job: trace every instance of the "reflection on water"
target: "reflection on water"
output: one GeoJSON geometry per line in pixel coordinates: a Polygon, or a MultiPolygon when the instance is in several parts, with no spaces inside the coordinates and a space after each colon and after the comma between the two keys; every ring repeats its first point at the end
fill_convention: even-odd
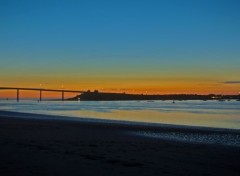
{"type": "Polygon", "coordinates": [[[191,125],[197,126],[218,127],[240,129],[240,101],[235,101],[222,102],[216,101],[176,101],[174,105],[171,101],[116,101],[112,102],[108,101],[101,101],[67,102],[45,101],[41,102],[31,101],[22,101],[18,103],[14,101],[0,101],[0,109],[21,112],[26,112],[56,115],[61,115],[75,117],[82,117],[104,119],[135,121],[145,122],[162,123],[170,124],[191,125]]]}

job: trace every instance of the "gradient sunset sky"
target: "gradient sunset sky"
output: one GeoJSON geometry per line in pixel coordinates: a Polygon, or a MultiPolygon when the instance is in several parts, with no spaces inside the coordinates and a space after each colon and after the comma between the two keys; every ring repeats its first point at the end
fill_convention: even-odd
{"type": "Polygon", "coordinates": [[[233,94],[239,94],[240,88],[240,0],[234,0],[64,0],[0,0],[0,86],[38,87],[51,88],[61,88],[83,90],[92,90],[96,89],[103,91],[137,93],[157,93],[161,94],[172,93],[193,93],[206,94],[210,93],[233,94]]]}

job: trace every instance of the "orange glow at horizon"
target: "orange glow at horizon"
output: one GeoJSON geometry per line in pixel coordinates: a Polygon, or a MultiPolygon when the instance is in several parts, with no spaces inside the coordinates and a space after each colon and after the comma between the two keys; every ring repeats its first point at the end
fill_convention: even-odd
{"type": "MultiPolygon", "coordinates": [[[[99,84],[95,84],[90,85],[88,84],[84,86],[82,85],[75,85],[73,84],[65,85],[63,89],[74,90],[80,90],[85,91],[89,90],[92,91],[97,90],[100,92],[107,92],[124,93],[122,92],[133,94],[213,94],[232,94],[234,95],[239,94],[240,86],[239,84],[235,85],[231,85],[218,83],[219,84],[209,83],[198,83],[200,84],[192,83],[175,83],[155,84],[144,84],[144,82],[133,83],[129,82],[125,82],[125,84],[105,84],[107,83],[99,84]]],[[[20,90],[20,98],[34,98],[39,99],[39,91],[30,91],[20,90]]],[[[0,99],[12,98],[16,98],[16,90],[0,90],[0,99]]],[[[46,98],[52,98],[61,99],[61,92],[48,92],[43,91],[42,94],[43,99],[46,98]]],[[[75,97],[79,93],[65,93],[63,97],[68,98],[75,97]]],[[[51,86],[43,88],[56,89],[54,86],[50,87],[51,86]]],[[[20,87],[26,87],[31,88],[23,85],[20,87]]],[[[30,87],[32,88],[36,88],[38,87],[30,87]]],[[[13,85],[9,87],[14,87],[13,85]]]]}

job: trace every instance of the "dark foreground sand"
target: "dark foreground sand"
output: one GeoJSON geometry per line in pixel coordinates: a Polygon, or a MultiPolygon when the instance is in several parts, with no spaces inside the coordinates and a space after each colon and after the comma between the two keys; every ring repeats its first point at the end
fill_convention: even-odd
{"type": "MultiPolygon", "coordinates": [[[[82,175],[90,175],[94,176],[107,175],[117,176],[120,175],[152,175],[156,176],[165,175],[193,175],[240,176],[240,148],[236,146],[231,146],[187,143],[132,135],[132,133],[140,131],[169,132],[198,133],[216,133],[220,134],[231,133],[240,134],[239,131],[204,130],[204,129],[165,127],[153,127],[141,125],[87,122],[79,122],[60,120],[49,120],[45,119],[41,120],[33,119],[16,118],[19,113],[13,113],[0,111],[0,176],[10,175],[23,176],[31,175],[35,176],[82,175]]],[[[33,115],[21,114],[22,117],[26,116],[35,116],[33,115]]]]}

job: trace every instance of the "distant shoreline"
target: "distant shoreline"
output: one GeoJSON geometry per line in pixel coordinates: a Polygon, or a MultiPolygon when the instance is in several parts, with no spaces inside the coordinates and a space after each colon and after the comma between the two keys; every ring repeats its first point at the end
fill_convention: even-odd
{"type": "Polygon", "coordinates": [[[205,101],[210,100],[217,100],[221,101],[230,100],[235,100],[240,101],[240,95],[225,95],[211,94],[207,95],[189,94],[174,94],[158,95],[154,95],[136,94],[118,93],[98,92],[97,90],[93,92],[89,91],[83,93],[72,98],[66,99],[68,100],[77,101],[75,100],[88,101],[115,101],[134,100],[172,100],[172,101],[176,100],[180,101],[187,100],[201,100],[205,101]]]}

